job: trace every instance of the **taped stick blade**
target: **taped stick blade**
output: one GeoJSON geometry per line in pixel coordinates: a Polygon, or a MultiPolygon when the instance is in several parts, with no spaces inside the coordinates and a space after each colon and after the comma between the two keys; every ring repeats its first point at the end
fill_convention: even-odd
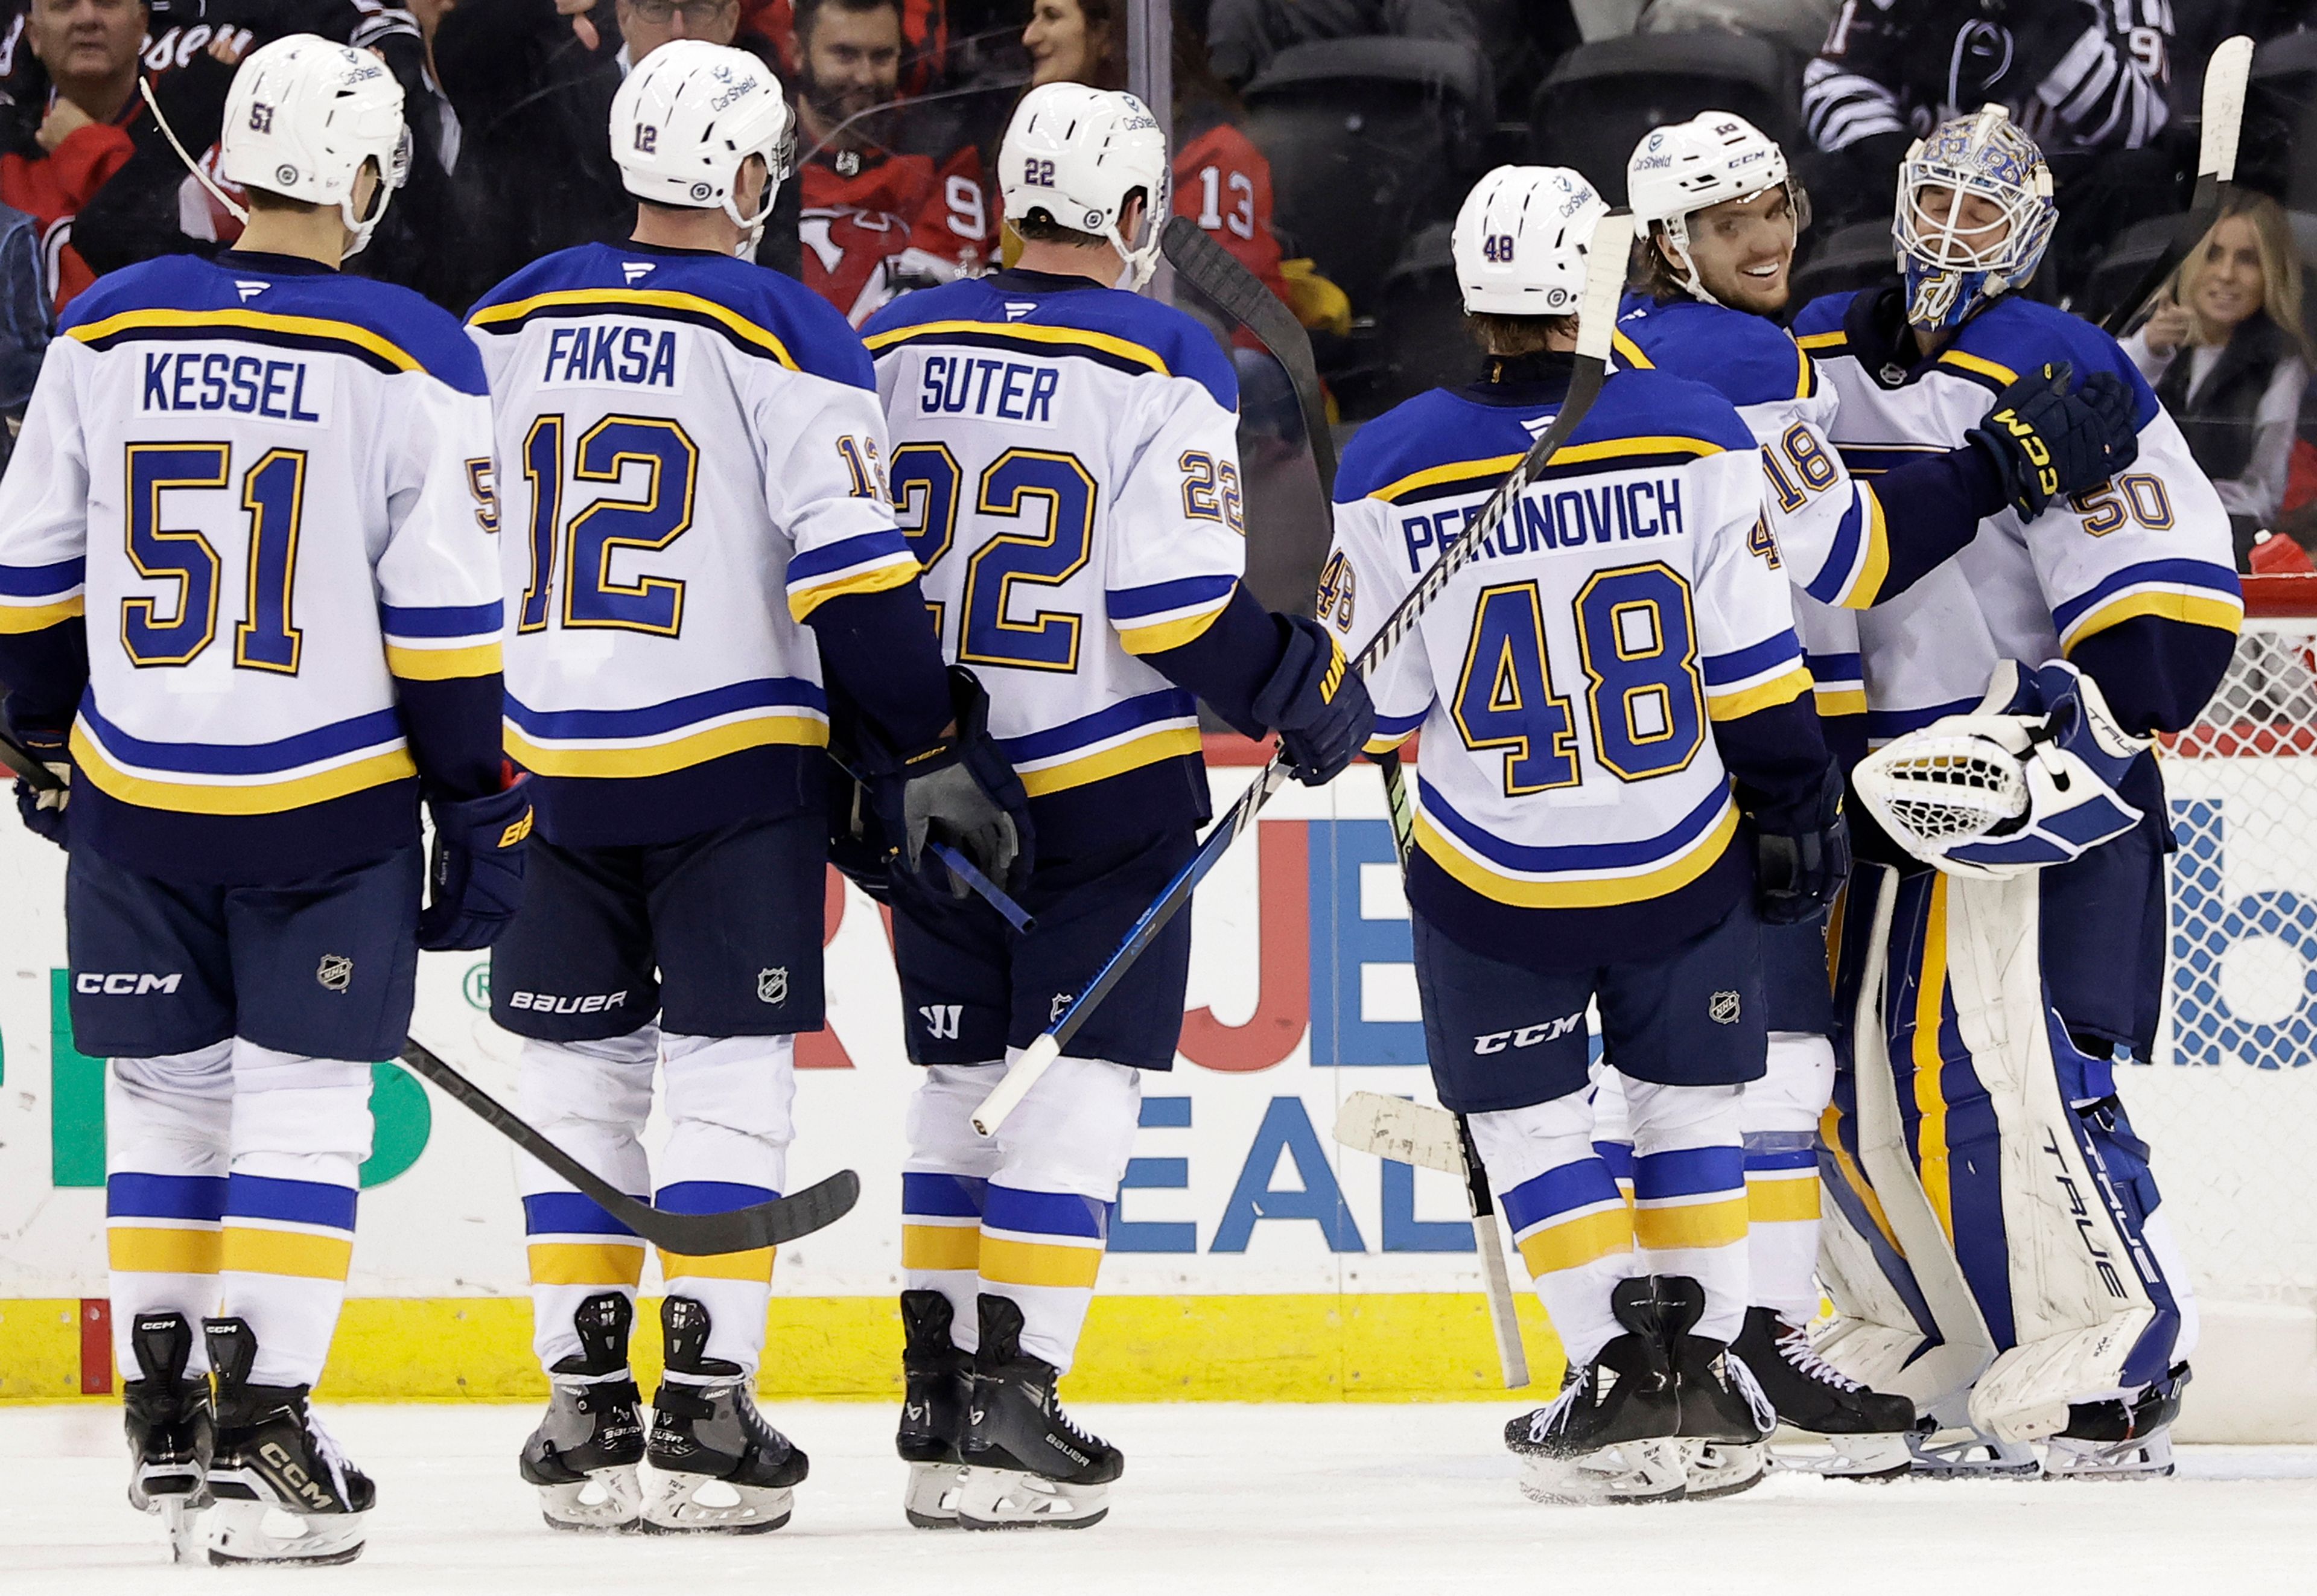
{"type": "Polygon", "coordinates": [[[2200,176],[2210,175],[2223,183],[2232,181],[2238,155],[2254,43],[2249,36],[2236,35],[2217,45],[2208,63],[2203,85],[2198,169],[2200,176]]]}
{"type": "Polygon", "coordinates": [[[1446,1173],[1463,1179],[1466,1170],[1454,1115],[1445,1110],[1371,1091],[1355,1091],[1348,1096],[1339,1108],[1333,1133],[1339,1144],[1378,1156],[1446,1173]]]}

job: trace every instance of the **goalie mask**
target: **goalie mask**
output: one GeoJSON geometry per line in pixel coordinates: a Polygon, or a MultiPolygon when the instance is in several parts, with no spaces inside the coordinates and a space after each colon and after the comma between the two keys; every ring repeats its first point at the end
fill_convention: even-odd
{"type": "Polygon", "coordinates": [[[1989,104],[1974,114],[1944,121],[1911,148],[1900,170],[1893,235],[1899,263],[1906,276],[1908,321],[1930,331],[1956,327],[1982,305],[2032,279],[2057,220],[2051,174],[2036,144],[2011,122],[2003,106],[1989,104]]]}
{"type": "Polygon", "coordinates": [[[411,144],[403,116],[403,90],[377,56],[309,34],[293,34],[252,51],[240,64],[228,93],[219,137],[219,174],[231,183],[307,203],[336,205],[351,239],[343,255],[350,259],[365,247],[409,169],[411,144]],[[354,198],[359,173],[370,162],[375,165],[380,183],[366,216],[356,214],[354,198]]]}
{"type": "Polygon", "coordinates": [[[998,159],[1001,193],[1007,216],[1020,218],[1042,211],[1058,226],[1107,238],[1127,265],[1116,287],[1136,292],[1148,282],[1158,259],[1160,231],[1169,212],[1168,163],[1165,135],[1144,103],[1131,94],[1059,82],[1035,87],[1022,98],[1005,136],[998,159]],[[1131,243],[1121,231],[1128,200],[1139,190],[1144,196],[1143,220],[1138,237],[1131,243]]]}
{"type": "Polygon", "coordinates": [[[1728,112],[1707,111],[1688,121],[1653,130],[1637,146],[1628,162],[1628,191],[1637,231],[1648,247],[1652,225],[1679,251],[1679,273],[1684,289],[1695,299],[1710,303],[1722,303],[1704,285],[1695,265],[1688,223],[1696,213],[1729,202],[1751,200],[1776,187],[1786,192],[1797,238],[1809,225],[1808,198],[1792,176],[1782,147],[1743,118],[1728,112]]]}
{"type": "Polygon", "coordinates": [[[2062,661],[2027,670],[2008,659],[1999,663],[1980,707],[1895,739],[1858,763],[1852,778],[1862,802],[1888,833],[1914,856],[1952,874],[1999,881],[2068,861],[2134,829],[2143,815],[2116,792],[2132,763],[2150,748],[2150,740],[2130,736],[2116,724],[2095,681],[2062,661]]]}

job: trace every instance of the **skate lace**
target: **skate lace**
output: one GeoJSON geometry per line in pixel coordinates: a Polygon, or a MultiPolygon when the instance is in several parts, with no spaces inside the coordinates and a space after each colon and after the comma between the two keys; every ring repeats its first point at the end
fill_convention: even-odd
{"type": "Polygon", "coordinates": [[[1806,1377],[1847,1392],[1855,1392],[1865,1389],[1864,1383],[1848,1376],[1815,1351],[1806,1327],[1789,1323],[1783,1325],[1776,1345],[1784,1360],[1806,1377]]]}
{"type": "Polygon", "coordinates": [[[1571,1409],[1586,1389],[1586,1380],[1573,1368],[1565,1378],[1562,1391],[1549,1403],[1530,1414],[1529,1439],[1532,1443],[1542,1444],[1559,1428],[1562,1427],[1571,1409]]]}
{"type": "Polygon", "coordinates": [[[1050,1407],[1051,1419],[1091,1450],[1097,1448],[1103,1444],[1099,1439],[1072,1418],[1056,1399],[1050,1407]]]}
{"type": "Polygon", "coordinates": [[[331,1479],[334,1493],[343,1502],[348,1496],[346,1474],[351,1466],[351,1459],[318,1415],[309,1411],[307,1416],[307,1430],[314,1458],[327,1468],[331,1479]]]}

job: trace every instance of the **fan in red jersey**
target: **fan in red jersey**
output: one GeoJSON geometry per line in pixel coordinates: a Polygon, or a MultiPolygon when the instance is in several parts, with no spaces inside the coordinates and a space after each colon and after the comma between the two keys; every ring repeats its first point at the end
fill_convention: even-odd
{"type": "Polygon", "coordinates": [[[800,141],[808,153],[801,166],[803,280],[856,325],[907,288],[949,281],[977,268],[991,253],[991,223],[979,152],[969,145],[943,158],[890,148],[872,137],[865,114],[896,101],[903,46],[901,0],[795,0],[800,141]]]}

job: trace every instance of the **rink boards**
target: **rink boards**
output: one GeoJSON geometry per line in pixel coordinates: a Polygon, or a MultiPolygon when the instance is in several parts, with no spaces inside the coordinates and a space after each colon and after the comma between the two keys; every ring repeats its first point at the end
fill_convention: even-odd
{"type": "MultiPolygon", "coordinates": [[[[1365,767],[1321,794],[1287,789],[1198,897],[1189,1014],[1176,1071],[1145,1080],[1143,1122],[1075,1384],[1084,1397],[1473,1398],[1500,1391],[1461,1196],[1445,1178],[1337,1149],[1327,1134],[1341,1095],[1364,1089],[1429,1097],[1406,919],[1379,783],[1365,767]]],[[[2317,1225],[2302,1171],[2317,1111],[2304,1034],[2317,1022],[2317,881],[2304,883],[2317,787],[2302,758],[2174,760],[2168,766],[2196,869],[2173,1002],[2182,1042],[2125,1081],[2217,1321],[2195,1403],[2217,1421],[2238,1408],[2229,1367],[2291,1352],[2307,1366],[2306,1407],[2245,1396],[2265,1426],[2317,1436],[2317,1225]]],[[[344,1398],[514,1397],[544,1389],[530,1356],[522,1231],[510,1152],[495,1134],[394,1065],[380,1065],[351,1293],[327,1389],[344,1398]]],[[[73,1052],[66,1013],[60,854],[11,826],[0,833],[0,878],[15,884],[0,936],[0,1398],[56,1398],[109,1385],[89,1314],[103,1293],[102,1066],[73,1052]]],[[[863,1178],[862,1205],[843,1223],[781,1252],[766,1389],[797,1395],[881,1396],[895,1392],[901,1114],[915,1077],[901,1054],[902,1013],[880,913],[869,899],[830,878],[829,1030],[803,1042],[792,1185],[850,1166],[863,1178]]],[[[514,1041],[488,1023],[485,956],[425,955],[415,1034],[511,1101],[514,1041]]],[[[1548,1328],[1523,1304],[1540,1381],[1558,1371],[1548,1328]]],[[[1219,764],[1217,801],[1227,802],[1250,772],[1219,764]]]]}

